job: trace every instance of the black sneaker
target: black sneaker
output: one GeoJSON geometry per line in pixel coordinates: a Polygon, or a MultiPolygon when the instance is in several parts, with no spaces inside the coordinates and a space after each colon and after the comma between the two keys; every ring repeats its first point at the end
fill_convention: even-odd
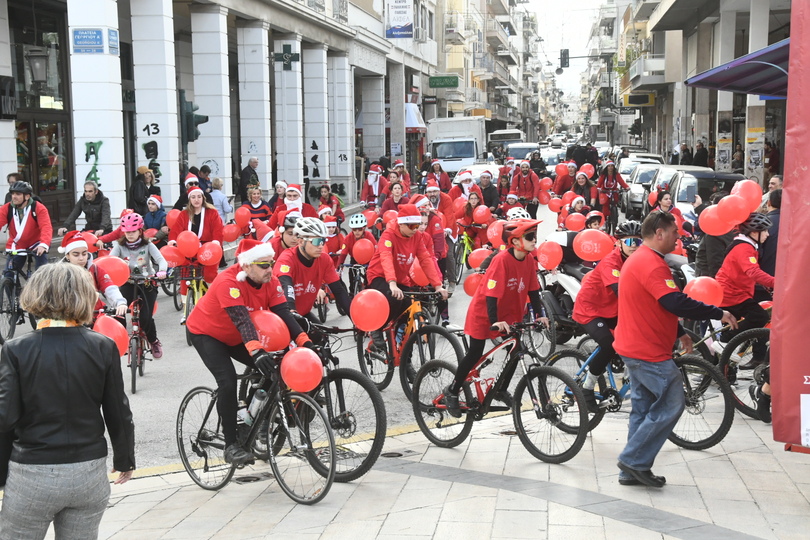
{"type": "Polygon", "coordinates": [[[588,389],[582,388],[583,393],[585,398],[585,402],[590,413],[595,414],[600,411],[598,403],[595,397],[595,393],[593,389],[588,389]]]}
{"type": "Polygon", "coordinates": [[[762,393],[761,386],[750,385],[749,392],[753,400],[755,401],[757,414],[760,420],[767,424],[772,423],[771,404],[771,397],[762,393]]]}
{"type": "Polygon", "coordinates": [[[458,394],[452,392],[449,386],[443,390],[444,399],[443,399],[446,409],[449,414],[455,418],[461,418],[461,413],[459,399],[458,394]]]}
{"type": "Polygon", "coordinates": [[[369,332],[372,343],[372,348],[377,352],[383,354],[387,354],[387,347],[382,331],[378,330],[369,332]]]}
{"type": "Polygon", "coordinates": [[[232,443],[225,448],[224,455],[225,462],[239,466],[252,465],[255,461],[253,455],[245,450],[242,446],[236,443],[232,443]]]}

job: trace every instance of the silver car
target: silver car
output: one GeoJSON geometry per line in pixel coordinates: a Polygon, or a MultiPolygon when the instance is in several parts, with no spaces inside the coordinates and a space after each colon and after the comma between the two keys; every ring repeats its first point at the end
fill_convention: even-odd
{"type": "Polygon", "coordinates": [[[620,209],[624,212],[627,219],[641,219],[644,207],[644,198],[646,194],[646,190],[642,184],[651,182],[657,170],[662,165],[659,163],[640,163],[635,167],[627,180],[630,189],[622,194],[620,202],[620,209]]]}

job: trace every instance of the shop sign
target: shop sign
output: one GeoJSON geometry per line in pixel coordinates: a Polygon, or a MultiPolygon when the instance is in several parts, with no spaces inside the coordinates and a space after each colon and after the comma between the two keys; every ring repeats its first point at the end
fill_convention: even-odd
{"type": "Polygon", "coordinates": [[[102,28],[80,28],[73,30],[72,36],[73,40],[73,52],[76,54],[104,54],[104,40],[102,28]]]}
{"type": "Polygon", "coordinates": [[[457,88],[459,85],[459,78],[455,75],[450,76],[441,76],[429,77],[429,88],[457,88]]]}
{"type": "Polygon", "coordinates": [[[14,78],[9,76],[0,76],[0,120],[16,120],[17,104],[16,87],[14,83],[14,78]]]}
{"type": "Polygon", "coordinates": [[[437,96],[424,96],[423,99],[423,105],[436,104],[438,103],[438,99],[437,96]]]}

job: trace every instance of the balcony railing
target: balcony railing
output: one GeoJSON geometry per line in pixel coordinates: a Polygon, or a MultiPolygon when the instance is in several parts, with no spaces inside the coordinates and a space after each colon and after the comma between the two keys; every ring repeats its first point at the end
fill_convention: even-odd
{"type": "MultiPolygon", "coordinates": [[[[509,37],[502,25],[497,20],[491,19],[486,20],[486,36],[489,38],[494,38],[495,43],[499,42],[504,45],[508,45],[509,37]]],[[[492,39],[488,41],[493,41],[492,39]]]]}
{"type": "Polygon", "coordinates": [[[465,93],[465,97],[467,102],[487,103],[487,96],[486,92],[474,87],[467,87],[465,93]]]}
{"type": "Polygon", "coordinates": [[[333,0],[333,16],[337,21],[345,24],[348,23],[348,0],[333,0]]]}
{"type": "Polygon", "coordinates": [[[319,13],[325,12],[326,5],[324,0],[307,0],[307,5],[313,10],[319,13]]]}

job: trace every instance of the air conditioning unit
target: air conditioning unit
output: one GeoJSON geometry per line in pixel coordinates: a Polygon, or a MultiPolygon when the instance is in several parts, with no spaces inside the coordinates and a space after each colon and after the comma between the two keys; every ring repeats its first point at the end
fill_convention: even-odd
{"type": "Polygon", "coordinates": [[[653,47],[652,38],[647,38],[642,40],[642,46],[641,48],[642,52],[651,53],[653,52],[653,47]]]}
{"type": "Polygon", "coordinates": [[[416,42],[427,42],[427,33],[426,29],[422,28],[414,28],[413,35],[413,40],[416,42]]]}

